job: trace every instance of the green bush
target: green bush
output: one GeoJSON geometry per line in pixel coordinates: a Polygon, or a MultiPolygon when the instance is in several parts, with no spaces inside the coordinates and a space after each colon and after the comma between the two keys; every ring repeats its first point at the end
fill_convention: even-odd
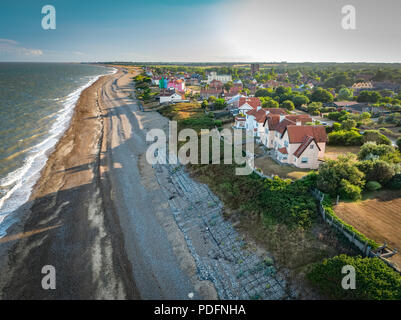
{"type": "Polygon", "coordinates": [[[367,181],[377,181],[382,184],[385,184],[394,176],[395,172],[393,165],[386,162],[382,160],[365,160],[363,161],[357,162],[357,166],[359,170],[365,173],[365,177],[367,181]]]}
{"type": "Polygon", "coordinates": [[[371,181],[367,182],[367,183],[365,187],[368,191],[374,191],[378,190],[382,188],[382,186],[379,182],[375,181],[371,181]]]}
{"type": "Polygon", "coordinates": [[[361,188],[358,186],[352,184],[348,181],[344,179],[342,179],[340,183],[340,187],[339,191],[340,195],[343,199],[357,200],[361,198],[361,188]]]}
{"type": "Polygon", "coordinates": [[[355,145],[353,146],[361,145],[363,137],[362,136],[357,130],[351,130],[347,131],[343,130],[337,130],[339,131],[334,131],[328,134],[329,143],[331,145],[341,145],[350,146],[355,145]]]}
{"type": "Polygon", "coordinates": [[[363,135],[363,142],[373,141],[377,143],[377,144],[381,144],[390,145],[391,147],[391,142],[389,138],[388,138],[382,134],[377,130],[366,130],[363,135]]]}
{"type": "Polygon", "coordinates": [[[401,174],[395,174],[389,182],[388,181],[387,187],[394,190],[401,190],[401,174]]]}
{"type": "Polygon", "coordinates": [[[222,120],[215,120],[214,122],[215,126],[220,127],[222,126],[222,120]]]}
{"type": "Polygon", "coordinates": [[[371,258],[353,257],[345,255],[341,255],[329,259],[325,259],[323,262],[315,264],[307,275],[307,279],[323,293],[335,299],[397,300],[401,300],[401,275],[386,265],[383,261],[378,258],[371,258]],[[342,286],[342,280],[345,275],[342,272],[342,268],[347,265],[354,266],[356,273],[356,288],[353,290],[344,290],[342,286]]]}

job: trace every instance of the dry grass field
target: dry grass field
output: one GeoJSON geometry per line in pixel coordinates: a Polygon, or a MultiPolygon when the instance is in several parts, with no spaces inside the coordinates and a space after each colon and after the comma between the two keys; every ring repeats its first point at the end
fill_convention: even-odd
{"type": "Polygon", "coordinates": [[[371,197],[365,200],[357,202],[342,202],[335,207],[335,211],[339,218],[351,225],[368,237],[381,244],[386,241],[391,248],[397,248],[400,253],[396,254],[391,260],[401,266],[401,191],[392,191],[384,190],[376,193],[375,197],[371,197]]]}
{"type": "Polygon", "coordinates": [[[277,175],[282,178],[299,179],[308,174],[311,170],[292,167],[293,166],[280,165],[274,161],[267,155],[255,159],[255,166],[261,169],[264,174],[269,175],[277,175]]]}

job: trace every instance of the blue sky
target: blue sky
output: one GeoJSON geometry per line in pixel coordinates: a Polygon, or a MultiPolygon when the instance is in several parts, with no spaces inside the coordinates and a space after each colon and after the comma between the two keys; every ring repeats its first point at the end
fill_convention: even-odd
{"type": "Polygon", "coordinates": [[[0,0],[0,61],[196,61],[351,61],[400,62],[401,19],[397,16],[401,10],[401,2],[397,0],[304,0],[197,0],[119,0],[115,1],[73,0],[50,0],[46,1],[30,0],[0,0]],[[357,9],[357,30],[346,31],[341,28],[341,6],[352,3],[357,9]],[[41,26],[41,8],[48,3],[56,8],[57,30],[43,30],[41,26]]]}

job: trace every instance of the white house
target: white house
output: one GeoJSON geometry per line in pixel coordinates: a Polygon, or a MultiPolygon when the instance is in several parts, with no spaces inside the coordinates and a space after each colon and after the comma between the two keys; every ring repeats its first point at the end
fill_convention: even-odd
{"type": "Polygon", "coordinates": [[[246,115],[247,112],[257,108],[260,107],[261,107],[261,103],[258,97],[240,97],[238,104],[239,113],[246,115]]]}
{"type": "Polygon", "coordinates": [[[315,126],[307,125],[288,125],[283,133],[278,140],[278,144],[275,148],[277,160],[283,163],[288,163],[300,168],[304,168],[317,169],[319,166],[319,158],[323,158],[325,151],[325,147],[327,140],[327,135],[324,126],[320,125],[315,126]]]}
{"type": "Polygon", "coordinates": [[[219,81],[223,83],[228,83],[226,82],[232,81],[232,76],[230,75],[219,75],[215,72],[211,72],[208,75],[207,83],[210,84],[211,81],[215,80],[219,81]]]}
{"type": "Polygon", "coordinates": [[[167,103],[175,102],[179,102],[183,100],[183,96],[180,94],[173,91],[171,92],[170,92],[167,91],[160,94],[160,104],[167,103]]]}

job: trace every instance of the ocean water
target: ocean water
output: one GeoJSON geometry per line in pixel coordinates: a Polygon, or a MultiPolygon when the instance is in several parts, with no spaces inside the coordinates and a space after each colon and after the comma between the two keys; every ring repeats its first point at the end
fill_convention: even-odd
{"type": "Polygon", "coordinates": [[[32,189],[39,177],[49,155],[60,138],[67,128],[71,119],[75,105],[81,92],[97,80],[101,75],[113,73],[116,69],[93,65],[79,64],[37,63],[0,63],[0,237],[4,236],[8,227],[13,223],[12,213],[28,200],[32,189]]]}

